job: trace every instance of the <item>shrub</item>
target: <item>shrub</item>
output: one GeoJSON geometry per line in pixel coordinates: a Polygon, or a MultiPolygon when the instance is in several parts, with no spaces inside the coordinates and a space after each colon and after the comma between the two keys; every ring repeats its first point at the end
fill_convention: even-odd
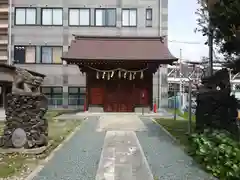
{"type": "Polygon", "coordinates": [[[190,138],[191,147],[190,152],[192,156],[194,156],[197,161],[201,164],[210,172],[216,177],[220,179],[229,180],[240,180],[240,144],[232,139],[230,135],[227,132],[214,130],[215,131],[205,130],[204,133],[198,134],[193,134],[190,138]]]}

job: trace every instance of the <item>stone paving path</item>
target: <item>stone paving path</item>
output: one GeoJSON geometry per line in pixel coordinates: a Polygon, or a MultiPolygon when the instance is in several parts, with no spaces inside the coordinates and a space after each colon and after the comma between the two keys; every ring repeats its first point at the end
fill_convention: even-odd
{"type": "MultiPolygon", "coordinates": [[[[158,118],[160,118],[173,119],[174,117],[173,113],[171,113],[166,110],[161,108],[162,109],[159,109],[157,113],[143,113],[145,114],[139,113],[106,113],[109,115],[120,115],[122,117],[124,115],[136,115],[140,117],[158,118]]],[[[97,113],[83,112],[78,112],[80,113],[72,114],[64,114],[57,117],[55,118],[60,119],[65,119],[63,120],[70,119],[82,119],[84,117],[94,117],[99,116],[101,117],[107,114],[102,112],[97,113]]],[[[179,120],[183,120],[185,119],[177,115],[177,119],[179,120]]]]}
{"type": "Polygon", "coordinates": [[[149,118],[145,117],[140,118],[136,115],[113,115],[104,115],[100,117],[90,117],[84,121],[81,128],[70,141],[65,144],[45,166],[33,180],[159,180],[208,180],[212,178],[196,166],[192,161],[192,159],[185,154],[159,126],[152,122],[149,118]]]}

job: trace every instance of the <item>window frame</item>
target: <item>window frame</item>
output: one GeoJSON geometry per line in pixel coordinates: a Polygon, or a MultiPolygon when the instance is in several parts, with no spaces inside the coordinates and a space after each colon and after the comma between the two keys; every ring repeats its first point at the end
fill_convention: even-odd
{"type": "Polygon", "coordinates": [[[91,25],[91,8],[86,8],[83,7],[79,8],[68,8],[68,26],[73,27],[90,27],[91,25]],[[82,10],[88,10],[89,12],[89,25],[80,25],[80,11],[82,10]],[[70,11],[73,10],[78,10],[79,20],[79,25],[71,25],[70,22],[70,11]]]}
{"type": "Polygon", "coordinates": [[[94,26],[97,27],[116,27],[117,25],[117,8],[95,8],[94,11],[94,26]],[[97,10],[101,10],[105,12],[103,13],[106,13],[106,10],[114,10],[115,12],[115,24],[113,25],[105,25],[107,24],[101,25],[96,25],[96,12],[97,10]]]}
{"type": "Polygon", "coordinates": [[[148,27],[152,27],[153,15],[153,9],[151,8],[146,8],[145,13],[145,26],[148,27]],[[151,14],[151,16],[149,19],[147,15],[148,13],[149,10],[151,14]]]}
{"type": "Polygon", "coordinates": [[[44,94],[51,95],[59,95],[63,94],[63,87],[61,86],[41,86],[41,94],[42,92],[42,88],[50,88],[50,93],[46,93],[44,94]],[[60,88],[62,92],[60,93],[54,93],[53,89],[55,88],[60,88]]]}
{"type": "Polygon", "coordinates": [[[146,8],[146,12],[145,10],[146,14],[146,19],[144,20],[148,21],[152,21],[153,19],[152,15],[153,17],[153,9],[151,8],[146,8]],[[152,12],[151,13],[151,17],[149,19],[147,15],[148,11],[152,12]]]}
{"type": "Polygon", "coordinates": [[[59,7],[42,7],[41,10],[41,26],[63,26],[63,8],[59,7]],[[61,10],[62,12],[62,23],[57,25],[54,25],[53,22],[53,10],[61,10]],[[43,24],[43,10],[45,10],[48,9],[52,10],[51,17],[51,19],[52,23],[50,24],[43,24]]]}
{"type": "Polygon", "coordinates": [[[122,8],[121,11],[121,26],[124,27],[137,27],[138,21],[138,9],[136,8],[122,8]],[[131,24],[129,23],[129,25],[124,25],[123,24],[123,11],[128,11],[129,13],[129,17],[128,17],[130,23],[130,10],[131,11],[135,11],[136,13],[136,25],[130,25],[131,24]]]}
{"type": "Polygon", "coordinates": [[[41,86],[40,88],[40,92],[47,95],[51,95],[52,91],[51,87],[52,88],[53,87],[47,86],[41,86]],[[44,88],[49,88],[50,89],[50,93],[43,93],[42,90],[44,88]]]}
{"type": "Polygon", "coordinates": [[[13,49],[14,54],[13,55],[14,63],[17,64],[37,64],[36,59],[37,61],[37,46],[35,45],[28,45],[30,46],[22,45],[14,45],[14,51],[13,49]],[[24,47],[25,49],[25,56],[24,63],[16,62],[15,57],[15,48],[17,47],[24,47]],[[30,62],[26,62],[26,48],[28,48],[29,47],[33,47],[35,50],[35,62],[34,63],[32,62],[28,63],[30,62]]]}
{"type": "Polygon", "coordinates": [[[81,88],[85,88],[86,91],[86,87],[84,86],[69,86],[68,89],[68,105],[71,106],[84,106],[79,103],[75,104],[69,103],[71,102],[69,98],[69,95],[76,95],[78,98],[78,102],[80,98],[80,96],[84,96],[84,103],[86,99],[86,94],[87,94],[85,90],[85,92],[81,92],[81,88]],[[79,90],[75,93],[71,93],[70,90],[72,88],[76,88],[79,90]]]}
{"type": "Polygon", "coordinates": [[[54,63],[53,61],[53,48],[62,48],[62,56],[63,54],[63,46],[40,46],[40,61],[38,62],[41,62],[37,64],[62,64],[62,62],[58,63],[54,63]],[[51,53],[51,57],[52,57],[51,63],[43,63],[42,60],[42,49],[46,47],[49,48],[51,48],[52,49],[51,53]]]}
{"type": "Polygon", "coordinates": [[[38,16],[37,12],[37,8],[35,7],[15,7],[14,10],[14,25],[17,26],[37,26],[38,25],[37,20],[37,16],[38,16]],[[22,9],[25,10],[25,24],[18,24],[16,21],[16,16],[17,18],[16,13],[18,9],[22,9]],[[26,14],[27,9],[33,9],[35,12],[35,24],[28,24],[26,23],[27,13],[26,14]]]}
{"type": "Polygon", "coordinates": [[[51,99],[49,100],[48,98],[48,102],[51,102],[47,105],[50,106],[57,106],[55,105],[60,106],[64,105],[63,104],[63,87],[61,86],[41,86],[40,88],[40,92],[44,94],[45,95],[50,96],[51,99]],[[54,105],[53,100],[54,95],[61,95],[62,97],[61,104],[57,105],[59,104],[55,104],[54,105]],[[43,93],[42,90],[44,88],[50,88],[50,93],[43,93]],[[55,88],[59,88],[61,89],[61,93],[54,93],[53,89],[55,88]]]}

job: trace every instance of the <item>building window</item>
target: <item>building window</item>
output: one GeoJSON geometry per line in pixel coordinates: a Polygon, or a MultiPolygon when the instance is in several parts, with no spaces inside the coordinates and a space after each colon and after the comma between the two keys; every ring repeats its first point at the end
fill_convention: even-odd
{"type": "Polygon", "coordinates": [[[152,9],[151,8],[147,8],[146,11],[146,16],[145,14],[146,18],[146,27],[152,27],[152,9]]]}
{"type": "Polygon", "coordinates": [[[137,25],[137,9],[122,9],[122,26],[129,27],[136,27],[137,25]]]}
{"type": "Polygon", "coordinates": [[[15,8],[15,24],[18,25],[35,25],[36,23],[36,8],[15,8]]]}
{"type": "Polygon", "coordinates": [[[89,26],[90,24],[90,9],[84,8],[76,9],[76,8],[74,9],[69,9],[69,25],[72,26],[89,26]]]}
{"type": "Polygon", "coordinates": [[[56,25],[58,26],[63,24],[63,10],[60,8],[42,8],[42,25],[54,25],[52,26],[56,25]]]}
{"type": "Polygon", "coordinates": [[[95,9],[95,26],[111,27],[115,27],[116,25],[116,9],[113,8],[109,9],[111,8],[106,9],[100,8],[102,9],[95,9]]]}
{"type": "Polygon", "coordinates": [[[41,87],[41,93],[43,93],[48,99],[48,105],[51,106],[57,107],[55,106],[61,106],[63,103],[63,91],[62,87],[41,87]]]}
{"type": "Polygon", "coordinates": [[[62,63],[61,56],[62,58],[63,48],[61,47],[54,47],[44,46],[42,47],[41,48],[41,63],[51,64],[54,63],[52,64],[57,64],[62,63]]]}
{"type": "Polygon", "coordinates": [[[80,107],[79,106],[83,108],[84,106],[86,95],[86,88],[84,87],[69,87],[68,92],[68,104],[72,106],[76,106],[80,107]]]}
{"type": "Polygon", "coordinates": [[[36,47],[34,46],[15,46],[14,49],[14,62],[17,63],[21,64],[26,63],[35,63],[36,61],[36,47]]]}

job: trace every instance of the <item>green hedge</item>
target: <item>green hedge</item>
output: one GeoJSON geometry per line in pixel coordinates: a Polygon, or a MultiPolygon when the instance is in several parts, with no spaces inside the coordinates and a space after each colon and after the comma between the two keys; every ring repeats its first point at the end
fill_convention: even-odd
{"type": "Polygon", "coordinates": [[[232,139],[230,135],[227,132],[215,130],[211,132],[210,130],[206,130],[201,134],[193,134],[190,138],[190,154],[201,164],[210,172],[216,177],[217,177],[221,180],[240,180],[240,144],[232,139]]]}

